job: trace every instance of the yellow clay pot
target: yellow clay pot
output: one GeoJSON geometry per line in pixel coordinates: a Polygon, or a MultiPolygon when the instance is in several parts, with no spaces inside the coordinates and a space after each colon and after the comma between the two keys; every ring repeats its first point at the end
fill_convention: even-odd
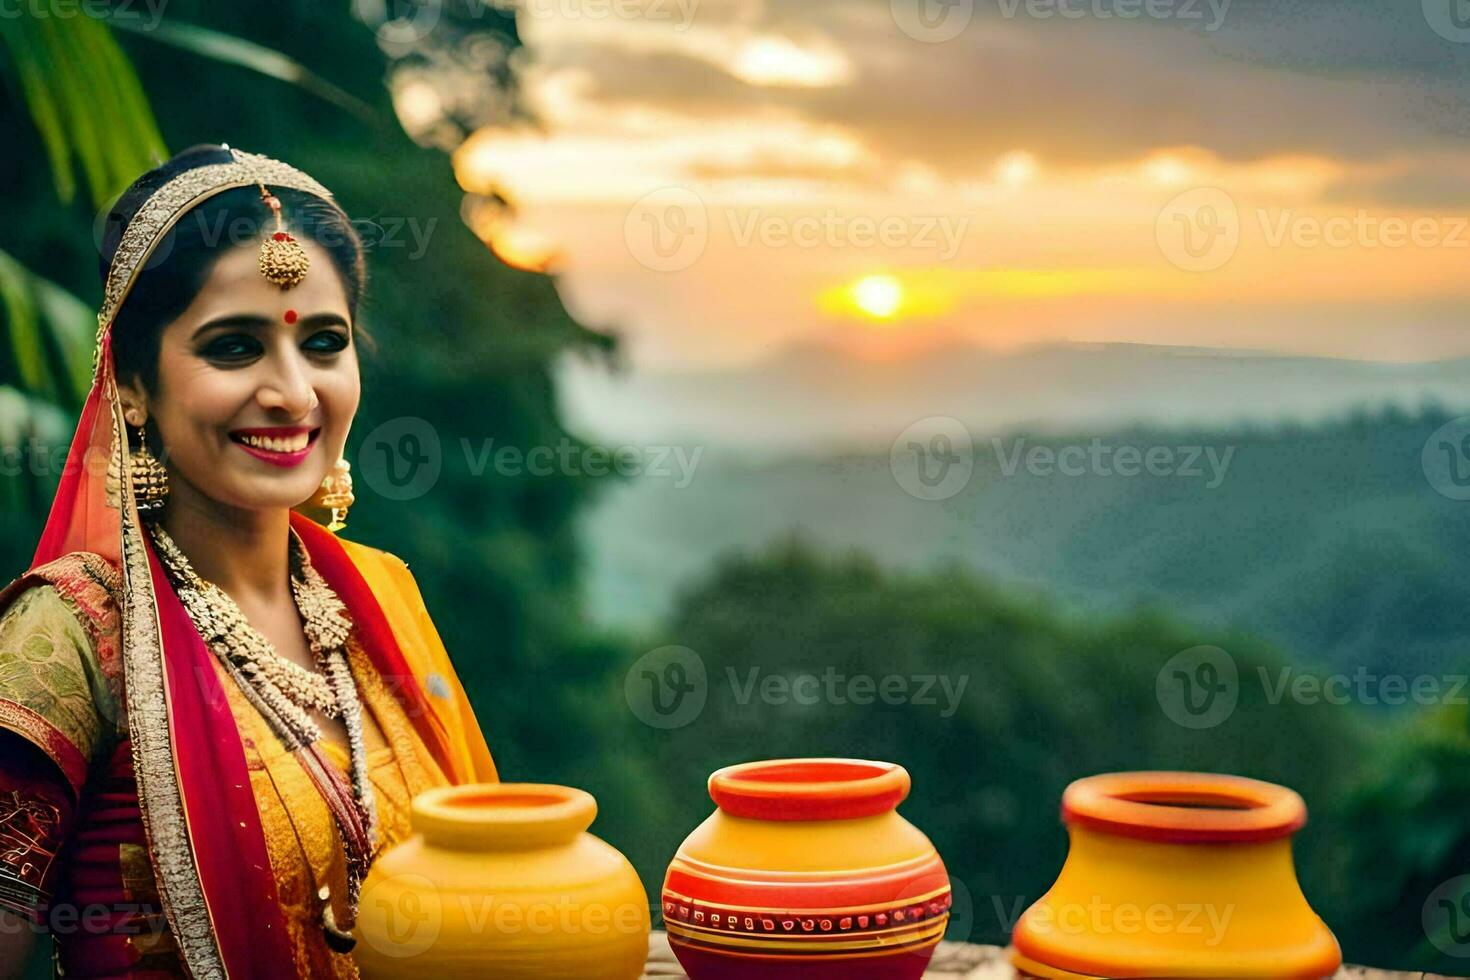
{"type": "Polygon", "coordinates": [[[1342,961],[1339,946],[1331,931],[1311,909],[1296,879],[1290,838],[1306,821],[1306,808],[1299,795],[1284,787],[1234,776],[1157,772],[1108,774],[1071,784],[1063,797],[1063,817],[1070,835],[1070,851],[1055,885],[1020,918],[1013,935],[1012,960],[1023,976],[1046,978],[1319,978],[1334,975],[1342,961]]]}
{"type": "Polygon", "coordinates": [[[451,980],[492,977],[503,980],[556,977],[568,980],[637,980],[647,957],[650,912],[646,894],[632,866],[618,851],[586,832],[596,816],[596,802],[589,794],[572,788],[538,784],[483,784],[434,788],[413,800],[412,819],[415,835],[378,857],[363,887],[356,932],[359,942],[353,954],[365,980],[451,980]]]}

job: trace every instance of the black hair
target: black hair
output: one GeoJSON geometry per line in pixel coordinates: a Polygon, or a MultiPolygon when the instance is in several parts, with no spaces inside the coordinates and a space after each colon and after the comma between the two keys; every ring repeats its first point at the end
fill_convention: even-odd
{"type": "MultiPolygon", "coordinates": [[[[183,313],[199,293],[217,261],[232,246],[257,243],[274,228],[274,216],[255,184],[214,194],[190,210],[175,223],[136,276],[130,292],[117,313],[112,328],[114,358],[119,378],[140,378],[146,390],[155,390],[162,329],[183,313]]],[[[328,254],[343,283],[357,335],[356,312],[366,281],[362,239],[344,211],[335,202],[307,192],[266,185],[280,201],[282,218],[293,236],[319,244],[328,254]]],[[[152,194],[176,175],[204,165],[233,162],[234,156],[223,146],[199,143],[136,179],[111,207],[103,230],[99,271],[104,282],[125,227],[152,194]]]]}

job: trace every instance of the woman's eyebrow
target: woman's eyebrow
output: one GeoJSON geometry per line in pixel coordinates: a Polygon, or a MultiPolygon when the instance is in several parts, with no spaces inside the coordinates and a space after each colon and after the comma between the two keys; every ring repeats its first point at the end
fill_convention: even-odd
{"type": "MultiPolygon", "coordinates": [[[[207,331],[222,328],[256,330],[268,327],[277,321],[272,318],[254,314],[231,314],[208,321],[197,328],[190,337],[192,341],[207,331]]],[[[348,321],[340,314],[328,311],[301,317],[295,325],[298,329],[307,328],[319,328],[324,326],[337,325],[350,328],[348,321]]]]}

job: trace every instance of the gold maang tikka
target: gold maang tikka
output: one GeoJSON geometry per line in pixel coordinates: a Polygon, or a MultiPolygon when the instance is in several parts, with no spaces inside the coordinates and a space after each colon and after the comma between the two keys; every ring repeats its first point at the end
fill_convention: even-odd
{"type": "Polygon", "coordinates": [[[286,231],[281,212],[281,201],[261,183],[260,188],[263,202],[271,209],[274,217],[275,231],[265,237],[261,244],[259,254],[259,271],[269,281],[286,289],[299,284],[305,277],[310,264],[308,255],[300,243],[286,231]]]}

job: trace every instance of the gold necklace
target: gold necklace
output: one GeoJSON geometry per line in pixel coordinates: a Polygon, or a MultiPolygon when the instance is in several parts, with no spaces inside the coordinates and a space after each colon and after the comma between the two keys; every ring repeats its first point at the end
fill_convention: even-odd
{"type": "Polygon", "coordinates": [[[345,651],[353,625],[342,602],[310,564],[305,548],[293,530],[290,535],[291,590],[308,644],[322,672],[311,671],[281,656],[267,639],[251,626],[236,603],[218,586],[203,579],[159,523],[148,525],[156,550],[180,600],[207,647],[228,670],[289,751],[296,753],[315,781],[330,781],[335,774],[314,749],[322,734],[309,711],[320,710],[329,717],[341,717],[348,733],[352,770],[352,792],[355,814],[345,813],[327,801],[341,832],[346,853],[349,919],[339,926],[333,913],[327,885],[319,890],[325,938],[334,951],[346,953],[356,944],[351,932],[356,917],[360,891],[377,845],[376,805],[367,765],[360,702],[345,651]]]}
{"type": "MultiPolygon", "coordinates": [[[[201,578],[168,533],[154,524],[154,540],[180,598],[206,645],[243,673],[276,715],[287,722],[296,739],[306,744],[321,738],[320,728],[310,716],[311,710],[319,710],[328,717],[339,717],[343,710],[328,674],[306,668],[280,655],[269,641],[250,625],[236,603],[218,586],[201,578]]],[[[332,652],[343,648],[351,628],[343,605],[302,557],[294,533],[291,542],[291,587],[308,643],[319,666],[329,669],[332,652]]]]}

